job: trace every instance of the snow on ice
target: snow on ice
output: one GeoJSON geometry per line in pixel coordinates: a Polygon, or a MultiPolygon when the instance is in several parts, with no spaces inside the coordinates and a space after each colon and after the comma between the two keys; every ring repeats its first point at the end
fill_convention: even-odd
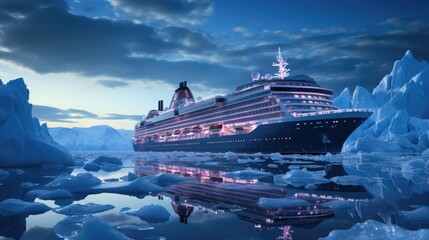
{"type": "Polygon", "coordinates": [[[350,107],[362,107],[375,109],[373,115],[349,136],[343,146],[342,152],[346,153],[367,152],[396,152],[421,153],[429,148],[429,64],[424,61],[420,61],[415,60],[411,52],[408,50],[401,60],[396,61],[391,72],[382,79],[377,87],[373,89],[372,94],[362,87],[357,86],[350,101],[346,90],[334,100],[337,106],[343,108],[350,105],[350,107]]]}
{"type": "Polygon", "coordinates": [[[369,240],[388,239],[392,240],[401,239],[405,239],[422,240],[429,239],[429,229],[424,229],[416,231],[412,231],[404,229],[395,225],[381,223],[377,221],[373,220],[368,220],[364,222],[355,224],[351,229],[345,230],[335,230],[330,233],[327,237],[320,239],[327,240],[354,239],[358,240],[363,239],[369,240]]]}
{"type": "Polygon", "coordinates": [[[14,167],[21,166],[36,166],[46,164],[53,164],[72,165],[73,161],[68,152],[62,147],[52,140],[47,128],[46,124],[40,125],[39,120],[32,117],[32,105],[28,103],[29,97],[29,92],[22,77],[4,84],[0,80],[0,166],[14,167]]]}
{"type": "Polygon", "coordinates": [[[131,216],[135,216],[140,218],[140,219],[149,223],[165,223],[170,220],[171,214],[163,207],[164,206],[151,204],[143,207],[138,210],[128,209],[130,208],[125,208],[121,209],[121,212],[131,216]]]}

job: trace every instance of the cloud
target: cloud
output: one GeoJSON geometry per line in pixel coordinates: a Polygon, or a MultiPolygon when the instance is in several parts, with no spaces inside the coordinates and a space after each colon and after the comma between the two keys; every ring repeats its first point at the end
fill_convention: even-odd
{"type": "Polygon", "coordinates": [[[95,118],[99,117],[95,114],[84,110],[74,109],[63,109],[47,106],[37,105],[33,105],[33,115],[43,121],[58,122],[64,122],[73,123],[77,122],[72,120],[74,119],[76,120],[78,119],[95,118]]]}
{"type": "Polygon", "coordinates": [[[112,114],[108,114],[100,116],[100,119],[107,120],[129,120],[138,121],[142,119],[142,115],[130,115],[116,114],[110,113],[112,114]]]}
{"type": "Polygon", "coordinates": [[[170,24],[190,24],[195,25],[201,23],[201,18],[213,14],[214,4],[209,0],[155,0],[157,1],[149,0],[110,0],[110,3],[115,7],[126,12],[126,13],[143,21],[144,22],[151,22],[155,20],[166,22],[170,24]]]}
{"type": "Polygon", "coordinates": [[[88,111],[77,109],[62,109],[54,107],[39,105],[33,105],[33,115],[38,118],[42,121],[56,122],[77,123],[79,119],[88,119],[111,120],[130,120],[137,121],[141,120],[142,116],[140,115],[135,115],[113,114],[111,113],[99,115],[92,113],[88,111]]]}
{"type": "Polygon", "coordinates": [[[211,14],[214,6],[210,1],[165,0],[159,1],[135,0],[111,1],[115,9],[122,9],[138,17],[148,11],[147,16],[167,22],[167,24],[147,24],[115,19],[85,17],[72,14],[64,1],[56,0],[26,1],[22,0],[1,0],[0,8],[0,59],[12,62],[41,74],[70,72],[93,77],[105,76],[124,80],[120,82],[113,80],[102,80],[97,83],[110,87],[124,85],[125,81],[142,79],[161,81],[165,83],[175,85],[180,81],[187,80],[190,85],[204,86],[210,89],[232,89],[238,85],[250,81],[250,72],[272,73],[276,71],[271,65],[275,58],[277,47],[281,47],[288,57],[292,74],[306,74],[313,77],[324,86],[330,87],[339,92],[346,86],[351,87],[358,84],[371,89],[389,72],[395,60],[401,58],[409,48],[418,59],[429,59],[429,49],[426,45],[429,40],[429,21],[416,18],[391,18],[371,27],[360,28],[329,27],[325,29],[303,28],[294,32],[288,32],[274,29],[258,32],[245,26],[235,28],[234,32],[223,34],[219,33],[211,34],[200,30],[190,29],[188,25],[171,25],[170,21],[186,21],[211,14]],[[254,37],[243,36],[250,32],[254,37]]]}
{"type": "Polygon", "coordinates": [[[124,87],[129,85],[129,83],[127,82],[115,80],[97,80],[97,83],[103,86],[110,88],[124,87]]]}

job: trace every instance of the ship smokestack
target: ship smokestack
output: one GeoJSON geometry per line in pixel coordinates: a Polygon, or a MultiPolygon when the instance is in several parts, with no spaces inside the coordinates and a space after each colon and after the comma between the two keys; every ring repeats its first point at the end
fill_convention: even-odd
{"type": "Polygon", "coordinates": [[[183,86],[183,82],[180,82],[179,85],[180,88],[184,87],[183,86]]]}
{"type": "Polygon", "coordinates": [[[184,87],[187,87],[187,81],[184,81],[184,87]]]}
{"type": "Polygon", "coordinates": [[[163,100],[159,100],[158,103],[158,111],[162,111],[163,109],[163,100]]]}

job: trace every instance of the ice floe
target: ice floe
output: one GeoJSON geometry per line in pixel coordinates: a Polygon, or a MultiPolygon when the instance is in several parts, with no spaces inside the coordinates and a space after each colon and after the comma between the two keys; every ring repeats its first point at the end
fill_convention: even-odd
{"type": "Polygon", "coordinates": [[[63,207],[53,209],[53,211],[60,214],[72,216],[70,215],[82,215],[98,213],[102,212],[107,211],[114,208],[114,206],[109,204],[101,205],[103,204],[90,203],[88,203],[84,205],[78,204],[74,204],[63,207]]]}
{"type": "Polygon", "coordinates": [[[318,171],[309,171],[305,168],[303,169],[293,169],[288,172],[285,174],[278,174],[274,176],[274,182],[279,185],[291,185],[295,187],[301,187],[305,186],[309,184],[321,184],[329,182],[329,180],[325,178],[326,172],[322,170],[318,171]]]}
{"type": "Polygon", "coordinates": [[[222,176],[224,177],[241,180],[253,180],[265,177],[268,177],[273,175],[272,173],[254,170],[244,170],[240,171],[236,171],[227,173],[222,176]]]}
{"type": "Polygon", "coordinates": [[[32,215],[41,214],[51,210],[51,208],[42,203],[33,202],[29,202],[23,201],[19,199],[10,198],[0,202],[0,215],[6,216],[11,215],[32,215]]]}
{"type": "Polygon", "coordinates": [[[125,208],[121,209],[121,212],[131,216],[139,217],[140,219],[149,223],[164,223],[170,220],[171,215],[163,206],[159,205],[155,205],[151,204],[143,207],[137,210],[134,210],[129,208],[125,208]]]}
{"type": "Polygon", "coordinates": [[[54,227],[54,231],[57,236],[64,239],[77,240],[107,239],[112,240],[129,240],[129,238],[120,232],[103,220],[99,218],[95,217],[91,215],[77,215],[73,216],[67,217],[58,223],[54,227]]]}

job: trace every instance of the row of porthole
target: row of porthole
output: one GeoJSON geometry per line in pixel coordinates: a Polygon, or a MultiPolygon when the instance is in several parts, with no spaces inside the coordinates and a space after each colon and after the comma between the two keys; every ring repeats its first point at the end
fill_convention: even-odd
{"type": "MultiPolygon", "coordinates": [[[[283,138],[273,138],[257,139],[251,139],[247,141],[267,141],[284,140],[290,140],[293,138],[289,137],[285,137],[283,138]]],[[[216,144],[227,143],[240,142],[244,142],[247,140],[231,140],[229,141],[219,141],[207,142],[207,144],[216,144]]]]}

